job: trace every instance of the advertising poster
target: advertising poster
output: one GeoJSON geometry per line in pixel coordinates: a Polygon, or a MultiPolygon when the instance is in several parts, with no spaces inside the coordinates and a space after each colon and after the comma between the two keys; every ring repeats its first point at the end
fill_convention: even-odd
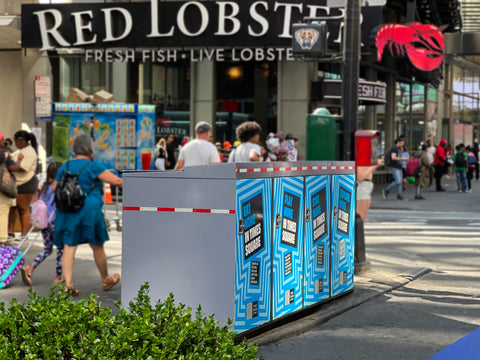
{"type": "Polygon", "coordinates": [[[303,199],[304,181],[303,177],[291,177],[287,178],[274,178],[274,212],[273,247],[272,251],[273,257],[273,320],[277,318],[291,313],[302,308],[303,300],[303,275],[302,271],[303,263],[303,211],[304,203],[303,199]]]}
{"type": "Polygon", "coordinates": [[[331,178],[328,174],[323,176],[306,176],[305,181],[305,247],[304,270],[304,307],[312,305],[329,298],[330,294],[330,236],[331,232],[330,228],[331,218],[331,178]]]}
{"type": "Polygon", "coordinates": [[[354,260],[355,212],[355,175],[332,175],[332,204],[333,210],[332,229],[331,252],[331,296],[333,297],[353,288],[354,260]]]}
{"type": "Polygon", "coordinates": [[[138,105],[137,131],[136,135],[137,145],[136,143],[137,150],[136,155],[137,153],[137,169],[148,170],[154,169],[155,131],[155,106],[149,105],[138,105]]]}
{"type": "Polygon", "coordinates": [[[127,170],[151,169],[154,161],[152,155],[154,148],[154,106],[142,106],[123,104],[103,104],[97,105],[85,104],[55,103],[53,117],[54,122],[53,133],[53,156],[55,160],[63,162],[74,157],[72,146],[76,137],[82,134],[93,136],[95,143],[95,159],[101,162],[109,169],[118,171],[127,170]]]}
{"type": "Polygon", "coordinates": [[[272,211],[271,207],[272,183],[271,179],[244,179],[236,181],[236,250],[235,273],[235,312],[234,329],[239,333],[256,327],[270,321],[271,305],[271,277],[271,235],[272,211]]]}

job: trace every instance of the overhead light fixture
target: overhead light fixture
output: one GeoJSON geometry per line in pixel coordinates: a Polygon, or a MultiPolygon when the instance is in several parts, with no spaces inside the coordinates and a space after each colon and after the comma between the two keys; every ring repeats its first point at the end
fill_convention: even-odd
{"type": "Polygon", "coordinates": [[[243,67],[239,66],[231,66],[233,67],[229,67],[226,72],[227,78],[229,80],[238,80],[242,78],[243,76],[243,67]]]}

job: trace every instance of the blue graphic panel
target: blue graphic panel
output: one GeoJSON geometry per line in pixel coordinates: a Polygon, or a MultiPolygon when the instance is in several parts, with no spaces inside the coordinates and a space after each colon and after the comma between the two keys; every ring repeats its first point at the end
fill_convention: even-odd
{"type": "Polygon", "coordinates": [[[271,213],[272,179],[245,179],[236,181],[236,218],[237,222],[236,241],[235,284],[235,312],[234,329],[239,333],[256,327],[270,321],[271,302],[271,231],[272,217],[271,213]]]}
{"type": "Polygon", "coordinates": [[[333,297],[353,288],[354,259],[355,209],[355,175],[332,175],[332,205],[333,209],[331,253],[331,296],[333,297]]]}
{"type": "Polygon", "coordinates": [[[329,298],[330,294],[330,244],[331,202],[331,178],[328,174],[323,176],[307,176],[305,179],[305,207],[306,211],[305,222],[305,247],[304,270],[304,307],[312,305],[329,298]]]}
{"type": "Polygon", "coordinates": [[[303,209],[304,205],[303,194],[304,181],[302,177],[292,177],[288,178],[274,178],[274,228],[273,247],[272,251],[273,257],[273,320],[302,308],[303,293],[302,295],[303,285],[302,263],[303,253],[303,209]]]}

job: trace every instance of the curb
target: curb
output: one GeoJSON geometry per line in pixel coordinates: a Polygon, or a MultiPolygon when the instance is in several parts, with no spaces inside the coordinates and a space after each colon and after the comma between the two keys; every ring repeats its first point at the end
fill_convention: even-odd
{"type": "Polygon", "coordinates": [[[373,278],[367,276],[363,277],[359,276],[359,284],[355,286],[354,291],[331,301],[319,305],[320,307],[316,312],[303,318],[281,326],[249,339],[247,341],[248,345],[256,344],[261,346],[277,342],[285,338],[297,335],[325,323],[334,317],[339,315],[386,293],[397,289],[407,284],[432,271],[430,268],[420,268],[407,275],[393,275],[393,281],[387,284],[373,278]]]}

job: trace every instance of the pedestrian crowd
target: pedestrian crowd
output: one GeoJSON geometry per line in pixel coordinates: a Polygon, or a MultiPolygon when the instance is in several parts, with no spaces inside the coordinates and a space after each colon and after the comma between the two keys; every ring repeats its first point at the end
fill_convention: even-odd
{"type": "MultiPolygon", "coordinates": [[[[46,178],[41,181],[38,166],[38,143],[34,134],[21,129],[14,134],[13,141],[0,134],[0,174],[5,174],[0,179],[0,246],[12,246],[16,242],[35,239],[31,232],[38,229],[42,235],[44,248],[34,259],[32,263],[20,268],[23,282],[30,287],[34,282],[33,276],[36,269],[57,247],[56,255],[54,283],[62,284],[65,291],[74,296],[79,294],[73,283],[73,274],[76,251],[79,245],[88,244],[92,250],[95,263],[99,272],[102,287],[106,292],[120,281],[120,274],[109,275],[104,244],[109,238],[102,208],[103,202],[103,184],[107,183],[122,188],[122,179],[110,171],[100,162],[94,159],[95,143],[90,135],[78,135],[73,142],[74,158],[64,163],[49,161],[46,171],[46,178]],[[81,200],[73,206],[62,204],[63,198],[59,195],[68,185],[74,189],[71,193],[76,194],[77,186],[81,200]],[[21,234],[16,236],[16,231],[21,234]]],[[[195,128],[195,139],[184,138],[176,148],[175,139],[173,134],[159,140],[155,150],[155,168],[161,170],[180,170],[187,166],[229,162],[268,161],[296,161],[298,157],[298,140],[291,136],[281,133],[269,134],[265,142],[260,142],[261,126],[252,120],[239,125],[236,129],[237,140],[232,144],[228,141],[214,142],[211,135],[211,125],[205,122],[198,123],[195,128]]]]}
{"type": "Polygon", "coordinates": [[[176,149],[174,135],[170,134],[167,139],[162,138],[157,142],[154,155],[155,170],[181,170],[186,166],[204,165],[217,163],[261,161],[265,162],[278,161],[295,161],[299,160],[298,149],[298,139],[289,134],[285,136],[283,132],[269,133],[264,142],[261,141],[261,127],[256,121],[248,121],[241,124],[235,129],[236,140],[232,144],[229,140],[219,141],[214,141],[211,134],[211,125],[205,122],[198,122],[195,128],[195,139],[184,137],[176,149]]]}
{"type": "Polygon", "coordinates": [[[433,186],[437,192],[446,192],[445,185],[442,185],[442,178],[455,174],[458,193],[468,193],[472,192],[472,181],[479,181],[479,163],[480,153],[478,139],[475,138],[473,144],[466,146],[462,143],[456,145],[454,152],[452,145],[448,143],[446,139],[441,139],[436,147],[432,138],[428,138],[421,146],[421,150],[411,158],[405,144],[405,139],[401,137],[396,140],[394,145],[385,156],[385,163],[390,166],[393,180],[382,192],[383,199],[387,199],[391,191],[396,191],[396,197],[398,201],[408,201],[402,194],[406,189],[406,184],[410,182],[414,183],[416,187],[414,200],[425,200],[421,193],[421,189],[433,186]]]}
{"type": "Polygon", "coordinates": [[[103,201],[103,182],[122,187],[122,179],[111,172],[101,163],[94,159],[94,141],[89,135],[78,135],[73,144],[73,151],[75,158],[64,163],[50,162],[46,171],[46,179],[40,183],[38,175],[38,144],[34,134],[21,129],[14,134],[15,151],[11,148],[12,143],[0,133],[0,204],[0,246],[11,246],[17,241],[33,241],[32,232],[40,223],[44,249],[37,255],[32,263],[20,269],[24,283],[31,286],[35,269],[52,253],[54,244],[57,249],[54,283],[63,284],[64,291],[74,296],[80,294],[73,284],[73,274],[75,255],[78,245],[89,244],[99,273],[103,290],[108,291],[120,281],[120,274],[108,274],[107,257],[103,245],[109,238],[102,209],[103,201]],[[57,187],[61,189],[67,181],[75,197],[71,199],[77,203],[79,207],[58,209],[57,187]],[[17,215],[20,223],[20,237],[14,236],[17,225],[17,215]]]}

